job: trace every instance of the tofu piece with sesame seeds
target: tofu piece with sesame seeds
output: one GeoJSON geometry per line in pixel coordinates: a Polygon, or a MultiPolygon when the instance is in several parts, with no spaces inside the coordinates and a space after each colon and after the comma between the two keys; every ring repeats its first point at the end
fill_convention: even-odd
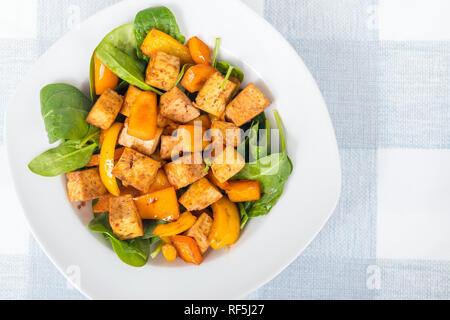
{"type": "Polygon", "coordinates": [[[165,172],[170,183],[178,189],[185,187],[197,181],[207,175],[206,167],[203,162],[201,153],[191,153],[166,164],[164,167],[165,172]]]}
{"type": "Polygon", "coordinates": [[[219,142],[224,145],[228,145],[236,147],[241,143],[241,129],[232,123],[218,120],[214,120],[211,125],[211,135],[213,143],[219,142]]]}
{"type": "Polygon", "coordinates": [[[201,179],[192,184],[187,191],[183,194],[179,200],[180,203],[189,211],[201,210],[206,208],[217,201],[222,197],[222,193],[212,184],[205,178],[201,178],[201,179]]]}
{"type": "Polygon", "coordinates": [[[162,128],[157,128],[155,138],[151,140],[143,140],[130,135],[127,133],[128,127],[128,119],[124,122],[124,126],[121,132],[118,140],[118,144],[126,147],[134,149],[148,156],[152,155],[155,151],[160,141],[160,137],[161,137],[163,130],[162,128]]]}
{"type": "Polygon", "coordinates": [[[161,96],[160,103],[160,111],[163,116],[171,120],[182,123],[186,123],[200,116],[200,111],[192,105],[191,101],[184,92],[177,87],[173,87],[173,88],[161,96]]]}
{"type": "Polygon", "coordinates": [[[106,195],[107,191],[102,182],[100,176],[98,167],[89,169],[71,172],[66,173],[67,183],[67,190],[69,201],[73,202],[90,200],[102,197],[106,195]]]}
{"type": "Polygon", "coordinates": [[[201,252],[203,254],[206,252],[209,246],[208,239],[209,235],[211,231],[213,222],[213,218],[207,213],[202,213],[191,228],[185,232],[185,235],[194,238],[194,239],[198,245],[201,252]]]}
{"type": "Polygon", "coordinates": [[[161,166],[160,162],[156,161],[149,157],[141,153],[130,148],[125,148],[119,160],[112,170],[112,174],[126,184],[131,186],[145,193],[149,190],[156,177],[157,171],[161,166]]]}
{"type": "Polygon", "coordinates": [[[122,107],[123,101],[123,97],[111,89],[108,89],[100,96],[90,111],[85,121],[93,125],[102,129],[108,129],[114,122],[118,114],[122,107]]]}
{"type": "Polygon", "coordinates": [[[230,146],[226,146],[221,153],[216,156],[212,162],[211,169],[214,175],[220,183],[224,183],[235,175],[244,168],[245,164],[245,160],[235,148],[230,146]]]}
{"type": "Polygon", "coordinates": [[[132,195],[128,194],[121,196],[115,197],[111,197],[109,201],[110,202],[109,215],[109,222],[114,234],[121,240],[132,239],[143,235],[143,227],[142,220],[137,210],[135,203],[134,203],[132,195]]]}
{"type": "Polygon", "coordinates": [[[222,89],[221,87],[225,78],[220,72],[216,72],[210,76],[202,88],[199,92],[196,98],[195,106],[200,109],[204,111],[217,117],[219,117],[224,113],[226,105],[231,97],[237,86],[233,81],[227,80],[225,85],[222,89]]]}
{"type": "Polygon", "coordinates": [[[159,89],[167,91],[173,88],[177,79],[178,75],[180,71],[180,59],[177,57],[166,53],[161,51],[156,51],[152,53],[149,64],[146,71],[146,77],[145,82],[150,85],[159,89]]]}
{"type": "Polygon", "coordinates": [[[137,96],[143,91],[139,89],[132,85],[130,85],[126,92],[124,100],[120,113],[127,117],[129,117],[130,116],[132,107],[137,97],[137,96]]]}
{"type": "Polygon", "coordinates": [[[226,118],[232,121],[236,126],[240,126],[248,122],[266,109],[272,102],[253,84],[251,83],[246,87],[227,105],[226,110],[226,118]]]}

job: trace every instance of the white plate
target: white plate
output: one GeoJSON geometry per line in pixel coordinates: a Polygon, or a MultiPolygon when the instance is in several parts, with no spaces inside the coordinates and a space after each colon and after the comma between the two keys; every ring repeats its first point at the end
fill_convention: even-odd
{"type": "Polygon", "coordinates": [[[15,186],[34,235],[55,265],[65,274],[79,270],[80,277],[75,277],[75,284],[88,297],[106,299],[118,298],[159,299],[236,298],[244,296],[273,278],[298,256],[322,228],[334,209],[339,196],[341,180],[339,155],[331,122],[322,97],[311,75],[292,47],[263,19],[239,1],[178,0],[157,1],[138,0],[121,2],[102,11],[81,24],[80,28],[70,32],[49,49],[39,60],[17,90],[8,107],[5,126],[8,157],[15,186]],[[294,170],[279,202],[268,216],[253,219],[249,222],[238,243],[229,250],[210,251],[201,267],[180,263],[166,263],[162,257],[142,268],[133,268],[121,262],[107,244],[88,230],[87,225],[92,216],[88,208],[79,210],[68,202],[62,177],[44,178],[30,172],[26,166],[31,159],[49,147],[40,112],[39,91],[46,83],[65,82],[75,85],[88,94],[88,72],[91,53],[104,35],[117,26],[132,21],[139,10],[163,4],[174,12],[184,35],[188,37],[197,35],[212,45],[216,36],[222,37],[221,57],[242,68],[246,75],[246,82],[253,81],[274,101],[272,108],[278,108],[286,129],[288,152],[294,164],[294,170]]]}

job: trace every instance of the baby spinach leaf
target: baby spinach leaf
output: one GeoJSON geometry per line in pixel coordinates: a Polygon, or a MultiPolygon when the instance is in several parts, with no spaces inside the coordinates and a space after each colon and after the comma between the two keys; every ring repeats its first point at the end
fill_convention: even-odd
{"type": "Polygon", "coordinates": [[[252,202],[246,202],[245,204],[243,203],[238,203],[240,212],[241,220],[240,224],[240,228],[243,229],[249,218],[247,212],[246,205],[244,205],[252,202]]]}
{"type": "Polygon", "coordinates": [[[93,153],[97,146],[95,143],[80,146],[79,141],[68,141],[55,148],[46,151],[32,160],[28,166],[31,171],[41,176],[52,177],[82,168],[88,163],[93,153]]]}
{"type": "Polygon", "coordinates": [[[239,79],[240,82],[242,83],[244,79],[244,74],[241,70],[236,67],[230,65],[229,63],[221,61],[216,62],[216,66],[217,70],[221,72],[222,74],[226,75],[229,69],[232,67],[232,70],[230,76],[233,76],[239,79]]]}
{"type": "Polygon", "coordinates": [[[134,22],[134,32],[137,45],[137,54],[139,58],[144,59],[148,61],[149,57],[145,56],[140,49],[141,46],[149,32],[154,28],[159,30],[169,35],[184,44],[185,42],[185,37],[181,33],[180,29],[172,12],[167,8],[163,6],[145,9],[137,13],[134,22]]]}
{"type": "Polygon", "coordinates": [[[141,237],[129,240],[120,240],[113,232],[110,226],[107,212],[94,215],[96,216],[92,219],[87,228],[92,231],[102,233],[105,239],[109,240],[118,257],[126,264],[136,267],[142,267],[147,263],[150,251],[150,240],[141,237]]]}
{"type": "MultiPolygon", "coordinates": [[[[134,23],[129,23],[118,27],[105,36],[95,50],[93,55],[96,53],[98,58],[103,64],[120,78],[125,81],[138,87],[143,90],[157,92],[155,93],[162,94],[160,91],[146,84],[144,74],[146,66],[146,62],[138,57],[137,52],[137,46],[136,39],[134,35],[134,23]]],[[[91,96],[95,97],[95,77],[94,64],[92,55],[90,70],[90,76],[91,96]]]]}
{"type": "Polygon", "coordinates": [[[91,57],[90,63],[89,76],[90,92],[90,96],[93,103],[94,103],[96,99],[95,82],[95,63],[94,56],[95,52],[94,52],[91,57]]]}
{"type": "Polygon", "coordinates": [[[145,91],[152,91],[162,96],[162,92],[152,87],[145,83],[144,73],[145,71],[145,64],[143,64],[109,43],[104,43],[96,50],[97,57],[114,73],[120,78],[133,85],[145,91]]]}
{"type": "Polygon", "coordinates": [[[286,145],[280,117],[275,110],[274,114],[277,121],[277,125],[280,132],[281,148],[281,152],[273,154],[260,158],[255,161],[246,164],[244,168],[236,175],[232,178],[238,180],[256,180],[260,182],[262,196],[260,200],[255,201],[248,205],[249,209],[246,210],[248,217],[254,217],[268,214],[278,200],[284,190],[284,186],[288,179],[293,169],[293,165],[286,152],[286,145]]]}
{"type": "Polygon", "coordinates": [[[73,139],[73,140],[83,138],[89,130],[89,125],[85,119],[92,105],[91,101],[80,91],[76,88],[68,84],[59,83],[48,85],[41,89],[40,95],[41,107],[41,113],[43,117],[46,130],[48,135],[49,143],[53,143],[60,140],[73,139]]]}

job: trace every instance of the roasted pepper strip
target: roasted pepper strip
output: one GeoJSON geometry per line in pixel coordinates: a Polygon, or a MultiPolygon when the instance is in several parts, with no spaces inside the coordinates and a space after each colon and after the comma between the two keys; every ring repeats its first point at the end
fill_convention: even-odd
{"type": "Polygon", "coordinates": [[[174,222],[159,225],[154,229],[153,234],[162,237],[167,237],[179,234],[189,229],[196,221],[196,217],[189,212],[185,212],[181,214],[178,220],[174,222]]]}
{"type": "Polygon", "coordinates": [[[193,238],[186,236],[178,235],[173,237],[172,235],[171,240],[181,258],[186,262],[196,264],[198,265],[202,263],[202,256],[199,248],[197,244],[193,238]]]}
{"type": "Polygon", "coordinates": [[[120,190],[117,183],[116,179],[111,172],[114,166],[114,159],[115,147],[117,142],[118,136],[123,126],[123,123],[115,123],[106,131],[100,153],[100,157],[99,170],[101,179],[103,183],[106,188],[112,195],[116,196],[120,196],[120,190]]]}
{"type": "Polygon", "coordinates": [[[115,89],[118,85],[119,79],[117,75],[116,75],[110,70],[98,59],[96,54],[94,55],[95,75],[95,80],[94,80],[96,95],[100,95],[108,89],[115,89]]]}
{"type": "Polygon", "coordinates": [[[234,244],[238,240],[240,233],[240,215],[236,204],[232,202],[224,195],[220,200],[212,204],[213,216],[214,217],[211,231],[208,238],[209,244],[213,249],[217,249],[234,244]]]}

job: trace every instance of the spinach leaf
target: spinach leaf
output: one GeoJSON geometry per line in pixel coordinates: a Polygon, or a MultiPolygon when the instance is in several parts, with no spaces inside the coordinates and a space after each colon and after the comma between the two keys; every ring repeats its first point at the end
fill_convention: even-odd
{"type": "Polygon", "coordinates": [[[238,203],[240,212],[241,220],[240,224],[240,228],[243,229],[249,218],[249,217],[247,213],[247,209],[248,205],[246,204],[251,204],[251,202],[246,202],[245,204],[243,203],[238,203]]]}
{"type": "Polygon", "coordinates": [[[46,151],[32,160],[29,164],[28,167],[31,171],[41,176],[52,177],[82,168],[88,163],[97,145],[96,143],[90,144],[80,145],[79,141],[66,141],[57,147],[46,151]]]}
{"type": "Polygon", "coordinates": [[[220,38],[216,38],[215,43],[213,54],[212,61],[212,65],[215,69],[217,65],[217,61],[220,47],[220,43],[221,39],[220,38]]]}
{"type": "Polygon", "coordinates": [[[48,135],[49,143],[53,143],[60,140],[73,139],[80,139],[84,137],[89,130],[89,125],[85,119],[92,105],[91,101],[80,91],[76,88],[68,84],[59,83],[48,85],[41,89],[40,95],[41,109],[41,113],[43,117],[46,130],[48,135]]]}
{"type": "Polygon", "coordinates": [[[229,63],[221,61],[219,61],[216,63],[216,67],[218,71],[225,75],[226,75],[228,71],[232,66],[232,70],[230,76],[233,76],[239,79],[240,82],[242,83],[244,79],[244,73],[239,69],[235,67],[230,65],[229,63]]]}
{"type": "MultiPolygon", "coordinates": [[[[110,32],[100,43],[94,51],[97,55],[97,57],[103,64],[120,78],[128,83],[136,86],[143,90],[152,91],[161,95],[161,92],[145,83],[144,75],[146,66],[146,62],[138,57],[136,40],[134,34],[134,27],[133,23],[128,23],[117,28],[110,32]]],[[[94,76],[95,72],[94,69],[93,56],[91,57],[90,76],[91,96],[95,97],[95,93],[94,76]]]]}
{"type": "Polygon", "coordinates": [[[293,167],[292,163],[288,156],[287,157],[285,139],[280,118],[276,110],[274,113],[280,133],[281,147],[281,152],[273,154],[260,158],[255,161],[246,163],[245,167],[232,179],[247,180],[256,180],[260,182],[262,196],[259,200],[252,202],[247,211],[248,217],[254,217],[268,214],[275,204],[283,192],[285,183],[286,183],[292,171],[293,167]]]}
{"type": "Polygon", "coordinates": [[[107,212],[94,215],[94,219],[88,224],[88,229],[92,231],[102,233],[105,239],[109,240],[118,257],[126,264],[136,267],[142,267],[147,263],[150,252],[150,240],[141,237],[129,240],[120,240],[113,232],[110,226],[107,212]]]}
{"type": "Polygon", "coordinates": [[[257,160],[264,156],[269,155],[270,147],[270,124],[268,120],[265,116],[264,111],[252,120],[250,127],[244,126],[240,128],[245,132],[244,141],[239,145],[237,149],[246,160],[246,162],[249,162],[257,160]]]}
{"type": "Polygon", "coordinates": [[[185,42],[185,37],[181,33],[180,29],[172,12],[167,8],[163,6],[145,9],[137,13],[134,22],[134,32],[137,45],[137,54],[140,59],[144,59],[148,61],[149,57],[145,56],[140,49],[141,46],[149,32],[154,28],[164,32],[184,44],[185,42]]]}
{"type": "Polygon", "coordinates": [[[95,61],[94,56],[95,52],[94,52],[91,57],[90,63],[89,76],[90,92],[90,96],[93,103],[94,103],[96,99],[95,82],[95,61]]]}
{"type": "Polygon", "coordinates": [[[159,239],[159,236],[153,234],[153,232],[156,227],[157,226],[161,224],[166,224],[167,222],[163,220],[143,220],[143,225],[144,233],[142,237],[144,239],[155,239],[155,238],[159,239]]]}
{"type": "Polygon", "coordinates": [[[98,48],[96,52],[98,58],[114,73],[120,78],[133,85],[145,91],[152,91],[162,96],[162,92],[152,87],[145,83],[144,73],[145,71],[145,65],[125,53],[109,43],[105,43],[98,48]]]}

